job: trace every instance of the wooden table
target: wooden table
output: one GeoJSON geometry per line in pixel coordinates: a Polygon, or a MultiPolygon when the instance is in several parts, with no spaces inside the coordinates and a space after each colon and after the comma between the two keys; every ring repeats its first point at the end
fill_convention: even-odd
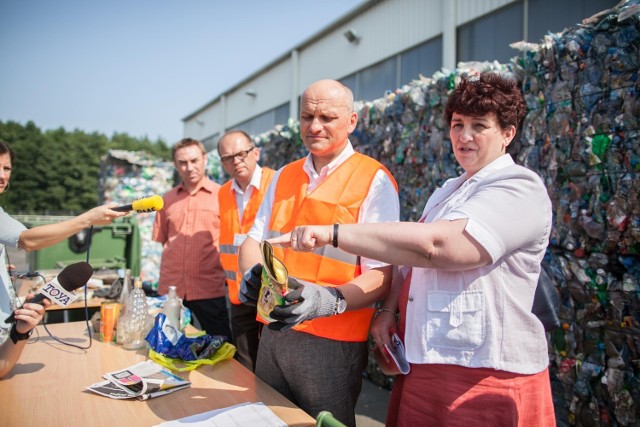
{"type": "MultiPolygon", "coordinates": [[[[91,348],[84,350],[59,344],[48,335],[42,326],[38,326],[39,339],[35,343],[36,332],[28,342],[18,363],[7,377],[0,381],[0,426],[31,426],[36,425],[59,426],[151,426],[162,422],[247,402],[262,402],[290,426],[315,426],[314,419],[259,379],[235,360],[226,360],[212,366],[201,366],[197,370],[177,374],[192,382],[191,387],[168,395],[145,401],[110,399],[85,390],[86,386],[100,381],[104,373],[124,368],[147,359],[148,350],[128,351],[114,344],[100,342],[94,339],[91,348]]],[[[88,346],[88,337],[84,321],[48,325],[49,331],[58,338],[82,346],[88,346]]]]}

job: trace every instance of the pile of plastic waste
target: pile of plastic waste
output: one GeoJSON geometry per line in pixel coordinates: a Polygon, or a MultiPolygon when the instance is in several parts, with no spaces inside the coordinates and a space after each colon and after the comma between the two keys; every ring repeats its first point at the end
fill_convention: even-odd
{"type": "MultiPolygon", "coordinates": [[[[174,176],[174,167],[172,163],[164,161],[142,152],[135,152],[120,150],[110,150],[101,160],[99,184],[99,190],[103,203],[113,202],[124,205],[129,204],[134,200],[155,194],[162,195],[173,186],[174,176]]],[[[162,251],[162,246],[152,240],[152,231],[156,213],[136,213],[136,218],[141,240],[141,280],[156,289],[159,278],[159,270],[162,251]]]]}

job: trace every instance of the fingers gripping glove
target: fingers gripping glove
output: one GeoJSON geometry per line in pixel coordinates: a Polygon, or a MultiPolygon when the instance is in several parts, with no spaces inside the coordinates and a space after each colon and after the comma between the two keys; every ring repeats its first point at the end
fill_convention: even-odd
{"type": "Polygon", "coordinates": [[[289,304],[282,306],[276,306],[269,316],[277,322],[270,323],[269,328],[275,330],[286,331],[306,320],[310,320],[319,317],[327,317],[335,314],[337,295],[335,290],[330,287],[325,287],[310,283],[303,284],[292,278],[289,278],[288,286],[291,291],[285,295],[285,299],[289,304]]]}
{"type": "Polygon", "coordinates": [[[258,263],[244,273],[240,287],[239,294],[239,300],[245,305],[256,307],[261,285],[261,277],[263,266],[258,263]]]}

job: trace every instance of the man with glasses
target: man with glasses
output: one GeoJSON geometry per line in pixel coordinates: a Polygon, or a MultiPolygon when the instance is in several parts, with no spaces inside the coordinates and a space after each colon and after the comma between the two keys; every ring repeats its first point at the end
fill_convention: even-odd
{"type": "Polygon", "coordinates": [[[182,298],[185,306],[189,308],[208,335],[224,335],[231,341],[231,333],[226,305],[225,274],[221,264],[219,251],[220,223],[220,214],[218,200],[220,185],[210,180],[205,174],[207,158],[203,144],[195,139],[183,138],[172,149],[174,164],[182,182],[164,195],[164,208],[156,213],[152,239],[163,244],[158,290],[160,294],[168,294],[168,287],[172,285],[177,287],[178,296],[182,298]]]}
{"type": "Polygon", "coordinates": [[[235,358],[249,369],[254,372],[258,348],[259,328],[261,324],[256,319],[257,312],[256,307],[241,304],[238,294],[241,278],[238,272],[238,250],[250,230],[267,188],[275,172],[268,168],[261,168],[258,164],[260,149],[254,146],[251,137],[242,130],[233,130],[224,134],[220,139],[217,147],[223,168],[232,178],[223,185],[218,193],[221,221],[220,246],[220,258],[226,275],[230,305],[231,326],[234,343],[237,349],[235,358]]]}

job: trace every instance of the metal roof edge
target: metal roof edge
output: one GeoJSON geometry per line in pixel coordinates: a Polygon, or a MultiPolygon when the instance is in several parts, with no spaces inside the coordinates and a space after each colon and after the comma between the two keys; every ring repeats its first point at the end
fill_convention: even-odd
{"type": "Polygon", "coordinates": [[[214,104],[224,96],[233,92],[248,82],[252,80],[257,76],[274,67],[290,57],[291,52],[303,49],[310,45],[317,40],[320,39],[331,32],[336,28],[377,4],[385,0],[364,0],[361,4],[356,6],[349,12],[339,18],[279,56],[275,59],[252,73],[240,81],[218,95],[210,101],[183,118],[181,122],[186,122],[199,114],[214,104]]]}

